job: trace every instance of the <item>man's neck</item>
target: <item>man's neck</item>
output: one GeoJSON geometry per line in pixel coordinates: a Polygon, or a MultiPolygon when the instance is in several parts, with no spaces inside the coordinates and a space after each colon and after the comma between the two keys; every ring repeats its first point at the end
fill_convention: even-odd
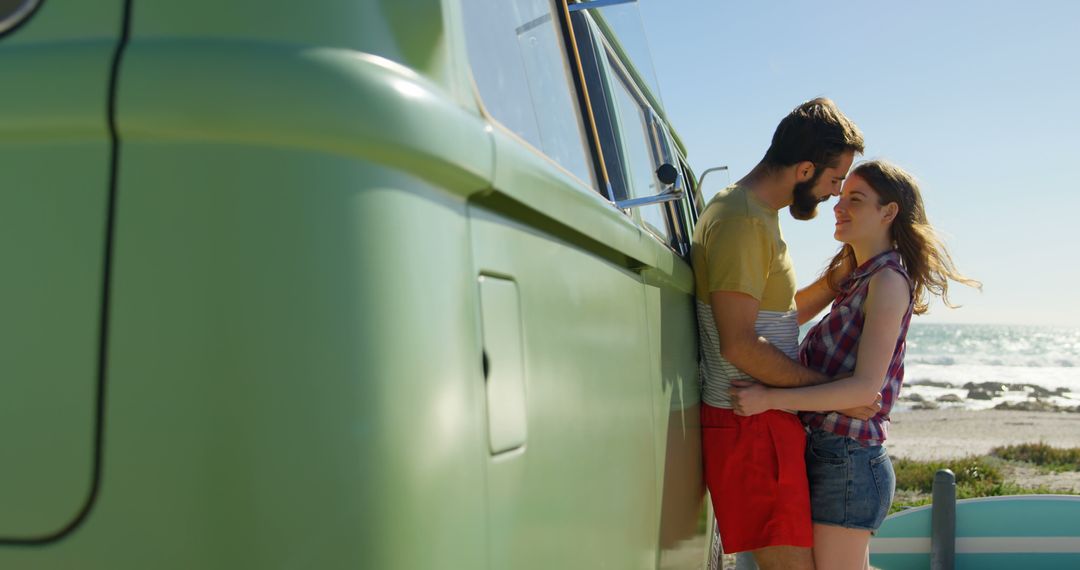
{"type": "Polygon", "coordinates": [[[794,179],[793,169],[769,169],[759,163],[753,170],[735,184],[747,189],[762,203],[775,210],[779,210],[790,205],[793,201],[794,179]]]}

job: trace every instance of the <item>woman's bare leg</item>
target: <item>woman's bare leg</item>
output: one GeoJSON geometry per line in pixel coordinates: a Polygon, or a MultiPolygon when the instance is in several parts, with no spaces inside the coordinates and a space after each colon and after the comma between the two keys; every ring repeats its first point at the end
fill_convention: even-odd
{"type": "Polygon", "coordinates": [[[814,542],[813,555],[817,569],[842,570],[864,570],[868,564],[868,548],[871,536],[871,531],[845,528],[831,525],[814,524],[814,542]]]}

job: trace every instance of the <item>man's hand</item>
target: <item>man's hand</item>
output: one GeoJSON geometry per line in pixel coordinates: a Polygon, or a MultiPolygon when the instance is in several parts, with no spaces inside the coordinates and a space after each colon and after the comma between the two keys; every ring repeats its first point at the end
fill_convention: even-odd
{"type": "Polygon", "coordinates": [[[729,393],[731,397],[735,414],[741,416],[749,416],[764,412],[772,408],[768,401],[770,389],[763,385],[758,383],[740,380],[733,380],[729,389],[729,393]]]}
{"type": "Polygon", "coordinates": [[[880,412],[882,405],[882,396],[880,392],[876,396],[875,401],[870,405],[842,410],[838,410],[838,413],[864,421],[868,420],[880,412]]]}
{"type": "Polygon", "coordinates": [[[829,269],[829,274],[833,283],[839,284],[844,282],[853,272],[856,267],[854,257],[852,256],[847,256],[841,260],[839,264],[829,269]]]}

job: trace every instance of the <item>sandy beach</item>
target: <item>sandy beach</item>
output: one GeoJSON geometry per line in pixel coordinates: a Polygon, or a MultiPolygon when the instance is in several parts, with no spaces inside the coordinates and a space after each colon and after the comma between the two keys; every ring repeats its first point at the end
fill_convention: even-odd
{"type": "Polygon", "coordinates": [[[1038,412],[992,410],[974,411],[955,409],[913,410],[893,413],[889,436],[886,446],[892,456],[916,459],[938,459],[987,454],[991,448],[1000,445],[1042,442],[1057,447],[1080,447],[1080,413],[1038,412]]]}
{"type": "MultiPolygon", "coordinates": [[[[891,456],[896,457],[923,460],[956,458],[972,455],[986,455],[994,446],[1042,442],[1052,446],[1065,448],[1080,447],[1080,413],[1007,411],[997,410],[976,411],[956,409],[916,410],[893,413],[889,439],[886,445],[891,456]]],[[[1008,471],[1009,478],[1026,487],[1044,486],[1059,492],[1080,492],[1080,472],[1049,473],[1034,467],[1015,466],[1008,471]]]]}

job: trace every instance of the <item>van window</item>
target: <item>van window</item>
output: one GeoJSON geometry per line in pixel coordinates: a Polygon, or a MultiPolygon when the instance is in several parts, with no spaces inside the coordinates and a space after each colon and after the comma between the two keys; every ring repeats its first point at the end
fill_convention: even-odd
{"type": "Polygon", "coordinates": [[[602,54],[606,54],[603,41],[585,11],[571,12],[571,20],[586,87],[589,94],[592,115],[599,140],[600,149],[606,169],[607,184],[600,192],[611,201],[623,200],[628,197],[627,182],[621,166],[624,161],[621,148],[617,142],[616,111],[602,54]]]}
{"type": "Polygon", "coordinates": [[[528,142],[590,186],[595,186],[580,113],[557,18],[553,14],[553,6],[550,0],[471,0],[463,3],[468,57],[483,104],[493,118],[528,142]]]}
{"type": "MultiPolygon", "coordinates": [[[[657,178],[655,172],[659,164],[652,136],[652,122],[651,111],[641,103],[622,72],[616,71],[612,89],[615,95],[618,120],[623,147],[626,153],[624,157],[630,197],[643,197],[656,195],[662,191],[661,184],[657,178]]],[[[664,203],[639,207],[643,222],[666,242],[670,236],[666,221],[664,203]]],[[[612,67],[617,69],[617,65],[612,61],[612,67]]]]}

